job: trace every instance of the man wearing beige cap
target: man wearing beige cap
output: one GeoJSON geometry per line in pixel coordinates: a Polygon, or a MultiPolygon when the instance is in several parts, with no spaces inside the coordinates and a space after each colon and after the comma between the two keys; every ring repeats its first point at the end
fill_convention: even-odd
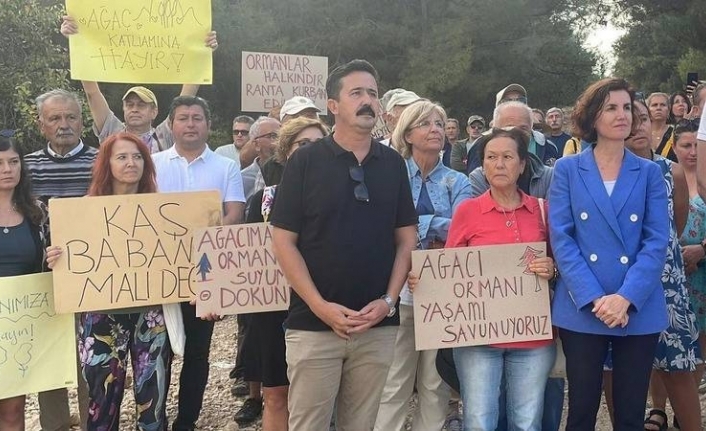
{"type": "MultiPolygon", "coordinates": [[[[385,111],[382,116],[391,135],[394,130],[401,115],[405,108],[411,104],[421,99],[422,98],[415,93],[404,89],[398,89],[400,90],[392,94],[384,108],[385,111]]],[[[380,141],[383,145],[390,146],[390,138],[388,137],[380,141]]]]}
{"type": "Polygon", "coordinates": [[[405,108],[411,104],[421,99],[422,98],[415,93],[407,90],[403,90],[392,95],[387,103],[383,116],[391,133],[393,132],[400,117],[405,108]]]}
{"type": "Polygon", "coordinates": [[[313,119],[317,119],[319,114],[321,111],[314,103],[311,99],[301,96],[295,96],[285,101],[281,108],[279,117],[282,124],[291,119],[300,117],[304,117],[313,119]]]}
{"type": "Polygon", "coordinates": [[[467,161],[468,153],[472,145],[482,134],[485,129],[486,125],[485,119],[479,115],[472,115],[468,118],[466,130],[469,136],[467,139],[458,141],[454,143],[451,153],[451,168],[460,172],[467,172],[467,161]]]}
{"type": "Polygon", "coordinates": [[[527,92],[523,86],[518,84],[511,84],[499,91],[496,95],[496,107],[502,103],[510,101],[515,101],[527,104],[527,92]]]}
{"type": "MultiPolygon", "coordinates": [[[[128,89],[122,98],[123,104],[123,114],[125,122],[121,122],[110,108],[96,81],[81,81],[86,94],[89,107],[94,121],[93,130],[101,143],[109,136],[120,131],[126,131],[140,136],[153,154],[174,146],[174,141],[168,119],[166,119],[156,127],[151,126],[158,113],[158,105],[156,95],[150,90],[141,86],[135,86],[128,89]]],[[[78,27],[74,18],[69,16],[64,16],[60,32],[67,37],[77,33],[78,27]]],[[[180,96],[196,96],[200,85],[191,84],[183,84],[180,96]]],[[[212,31],[207,34],[206,45],[214,50],[218,47],[216,32],[212,31]]]]}

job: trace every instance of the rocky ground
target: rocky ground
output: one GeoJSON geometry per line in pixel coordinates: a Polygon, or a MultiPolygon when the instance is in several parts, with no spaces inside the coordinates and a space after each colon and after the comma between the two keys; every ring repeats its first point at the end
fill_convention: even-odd
{"type": "MultiPolygon", "coordinates": [[[[233,415],[241,405],[245,398],[237,399],[231,396],[230,391],[231,382],[228,375],[234,364],[234,347],[236,327],[236,319],[231,317],[216,324],[211,349],[211,365],[210,376],[205,396],[204,405],[197,427],[199,431],[255,431],[261,429],[259,422],[250,426],[239,428],[233,419],[233,415]]],[[[120,431],[134,431],[134,402],[131,392],[128,391],[123,402],[120,431]]],[[[170,391],[170,399],[168,407],[168,414],[171,419],[175,416],[176,402],[176,396],[178,392],[178,374],[181,368],[181,361],[176,357],[173,366],[173,376],[170,391]]],[[[36,396],[29,396],[26,410],[27,418],[26,431],[40,431],[38,419],[38,408],[36,396]]],[[[611,429],[606,407],[602,405],[599,420],[596,429],[602,431],[607,431],[611,429]]],[[[702,409],[706,413],[706,396],[701,395],[702,409]]],[[[75,401],[76,397],[75,390],[71,390],[70,395],[76,411],[75,401]]],[[[670,420],[673,415],[669,412],[670,420]]]]}

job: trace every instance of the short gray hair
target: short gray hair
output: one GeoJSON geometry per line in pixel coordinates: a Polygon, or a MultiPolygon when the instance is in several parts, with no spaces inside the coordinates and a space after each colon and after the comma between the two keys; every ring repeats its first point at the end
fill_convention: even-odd
{"type": "Polygon", "coordinates": [[[44,103],[48,100],[55,97],[59,98],[63,100],[71,100],[75,102],[79,108],[79,111],[82,111],[82,105],[81,101],[79,97],[76,93],[62,89],[53,89],[38,96],[35,100],[38,115],[41,116],[44,103]]]}
{"type": "Polygon", "coordinates": [[[494,109],[493,116],[493,126],[498,128],[498,119],[501,112],[507,109],[512,108],[518,108],[524,110],[530,122],[530,125],[533,125],[532,109],[524,103],[516,101],[509,101],[503,103],[499,105],[494,109]]]}
{"type": "Polygon", "coordinates": [[[250,139],[255,139],[259,134],[261,125],[268,122],[272,122],[279,125],[280,123],[279,121],[271,117],[265,116],[260,116],[250,127],[250,131],[249,133],[250,139]]]}

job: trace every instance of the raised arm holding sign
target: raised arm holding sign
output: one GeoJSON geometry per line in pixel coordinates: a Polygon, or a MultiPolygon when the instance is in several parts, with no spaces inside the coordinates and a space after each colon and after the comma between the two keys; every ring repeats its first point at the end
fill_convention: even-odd
{"type": "MultiPolygon", "coordinates": [[[[101,142],[114,133],[124,130],[140,136],[150,149],[152,153],[164,150],[172,146],[174,142],[168,118],[154,128],[152,124],[158,113],[158,107],[157,98],[151,90],[140,86],[130,88],[122,98],[122,106],[125,123],[121,122],[112,111],[100,89],[96,81],[81,80],[85,92],[94,122],[93,130],[101,142]]],[[[79,26],[74,18],[70,16],[64,16],[60,32],[67,37],[77,34],[79,26]]],[[[183,84],[180,95],[196,95],[200,84],[183,84]]],[[[206,46],[214,50],[218,47],[216,31],[209,31],[205,42],[206,46]]]]}

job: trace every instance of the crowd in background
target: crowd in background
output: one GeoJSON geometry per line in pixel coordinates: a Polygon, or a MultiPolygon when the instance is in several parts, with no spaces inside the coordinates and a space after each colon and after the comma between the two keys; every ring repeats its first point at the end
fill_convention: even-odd
{"type": "MultiPolygon", "coordinates": [[[[329,122],[320,119],[321,110],[307,97],[293,97],[264,117],[236,116],[233,121],[233,142],[211,151],[208,142],[211,114],[208,102],[196,96],[198,85],[186,85],[170,105],[168,119],[154,127],[159,105],[153,92],[142,86],[131,87],[122,98],[123,121],[112,110],[96,82],[82,81],[100,149],[82,144],[81,99],[72,92],[58,88],[37,96],[38,125],[48,145],[32,154],[23,155],[8,132],[0,137],[0,277],[48,271],[63,256],[61,244],[51,244],[45,207],[50,198],[219,189],[222,195],[224,224],[271,222],[274,252],[292,288],[290,310],[238,315],[237,351],[231,393],[246,400],[233,417],[242,426],[262,418],[263,430],[403,430],[414,393],[417,399],[411,419],[413,430],[559,430],[568,381],[568,430],[594,430],[601,396],[604,390],[615,430],[667,429],[666,400],[670,400],[676,426],[686,431],[702,430],[698,386],[702,379],[706,316],[706,159],[705,84],[698,84],[673,94],[636,92],[624,79],[608,78],[590,84],[571,107],[533,108],[526,86],[513,83],[498,91],[492,119],[471,112],[465,123],[466,139],[460,139],[461,122],[447,116],[442,105],[403,88],[379,94],[376,69],[364,60],[354,60],[332,70],[326,84],[329,122]],[[549,244],[549,255],[530,262],[529,270],[550,283],[552,319],[556,329],[551,339],[417,352],[414,343],[414,295],[419,276],[411,271],[411,251],[540,241],[549,244]],[[558,353],[567,359],[563,374],[552,374],[558,353]],[[383,130],[383,138],[373,138],[373,130],[383,130]],[[652,409],[645,415],[649,391],[652,409]]],[[[194,303],[81,312],[76,320],[80,411],[72,419],[65,388],[39,394],[42,430],[68,430],[72,423],[89,430],[118,430],[128,364],[133,368],[138,430],[195,430],[209,373],[208,357],[214,324],[223,316],[196,317],[194,303]],[[183,355],[177,414],[170,425],[165,413],[173,354],[183,355]]],[[[24,430],[24,396],[0,400],[0,430],[24,430]]],[[[65,16],[61,32],[68,37],[77,31],[75,20],[65,16]]],[[[214,32],[204,42],[214,50],[218,45],[214,32]]]]}

